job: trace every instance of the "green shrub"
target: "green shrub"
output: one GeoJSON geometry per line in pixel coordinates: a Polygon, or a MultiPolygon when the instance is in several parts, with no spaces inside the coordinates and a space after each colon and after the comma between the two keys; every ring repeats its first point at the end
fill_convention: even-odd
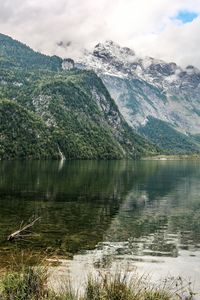
{"type": "Polygon", "coordinates": [[[28,267],[23,270],[23,271],[19,273],[15,272],[13,273],[9,273],[4,276],[1,281],[1,294],[0,299],[3,300],[37,300],[41,299],[45,296],[47,292],[46,287],[47,274],[44,269],[40,268],[35,268],[28,267]]]}

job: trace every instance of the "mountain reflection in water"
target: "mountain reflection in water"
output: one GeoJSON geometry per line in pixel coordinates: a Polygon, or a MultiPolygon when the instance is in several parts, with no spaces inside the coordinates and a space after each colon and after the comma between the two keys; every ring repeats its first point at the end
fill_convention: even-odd
{"type": "Polygon", "coordinates": [[[52,162],[0,162],[0,263],[3,264],[5,257],[13,251],[25,249],[37,252],[45,252],[64,256],[74,255],[74,259],[71,263],[87,261],[96,269],[108,267],[115,263],[129,263],[146,272],[155,271],[157,276],[180,272],[195,278],[200,278],[200,161],[73,161],[69,162],[65,161],[63,165],[56,161],[52,162]],[[27,221],[32,215],[41,216],[41,220],[34,228],[34,233],[31,240],[24,240],[11,244],[6,241],[6,236],[11,232],[19,227],[22,220],[27,221]]]}

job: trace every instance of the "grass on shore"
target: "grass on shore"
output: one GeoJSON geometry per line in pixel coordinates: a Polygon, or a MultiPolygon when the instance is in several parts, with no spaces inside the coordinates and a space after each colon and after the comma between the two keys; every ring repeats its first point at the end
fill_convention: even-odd
{"type": "Polygon", "coordinates": [[[45,268],[37,267],[25,267],[19,272],[5,273],[0,279],[0,300],[176,300],[185,299],[189,300],[193,299],[193,294],[189,288],[187,291],[187,296],[182,297],[180,292],[172,290],[170,291],[167,287],[159,288],[152,288],[144,286],[141,279],[128,279],[127,275],[117,274],[114,276],[104,275],[100,278],[96,279],[92,278],[88,278],[84,295],[80,296],[75,292],[69,284],[66,284],[66,288],[59,294],[56,294],[48,288],[47,281],[47,271],[45,268]]]}

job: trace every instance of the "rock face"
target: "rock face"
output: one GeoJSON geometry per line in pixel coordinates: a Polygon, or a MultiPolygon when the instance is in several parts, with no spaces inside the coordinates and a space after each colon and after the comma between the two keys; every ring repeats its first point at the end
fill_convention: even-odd
{"type": "Polygon", "coordinates": [[[69,59],[64,59],[62,63],[62,69],[65,70],[70,70],[74,68],[74,61],[73,60],[68,58],[69,59]]]}
{"type": "Polygon", "coordinates": [[[96,45],[93,52],[85,52],[84,56],[78,60],[76,67],[81,68],[93,69],[102,79],[119,108],[124,117],[131,127],[135,129],[149,139],[157,144],[162,148],[173,152],[173,145],[182,153],[194,151],[198,151],[197,137],[200,133],[200,71],[192,65],[188,66],[184,69],[174,63],[169,63],[149,57],[142,58],[137,56],[134,51],[126,47],[121,47],[117,44],[110,41],[96,45]],[[172,146],[170,137],[167,144],[162,142],[162,136],[160,137],[161,143],[159,140],[160,131],[161,127],[165,129],[166,136],[168,130],[173,138],[173,144],[172,146]],[[175,140],[186,140],[183,144],[175,140]]]}

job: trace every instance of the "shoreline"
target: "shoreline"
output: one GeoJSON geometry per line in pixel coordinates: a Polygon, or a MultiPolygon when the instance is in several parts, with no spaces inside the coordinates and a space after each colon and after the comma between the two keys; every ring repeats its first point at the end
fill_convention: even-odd
{"type": "Polygon", "coordinates": [[[145,157],[140,159],[142,161],[167,161],[172,160],[170,161],[175,160],[173,161],[180,160],[189,160],[187,161],[192,160],[192,161],[196,160],[200,160],[200,155],[196,155],[197,154],[193,155],[161,155],[149,157],[145,157]]]}
{"type": "MultiPolygon", "coordinates": [[[[113,299],[124,300],[194,300],[200,299],[199,294],[194,291],[192,286],[192,282],[187,282],[180,276],[158,281],[156,284],[152,284],[149,274],[143,274],[142,276],[137,273],[137,269],[131,271],[129,270],[123,271],[119,270],[98,272],[85,276],[83,285],[78,282],[78,278],[71,280],[70,272],[66,272],[60,269],[60,274],[56,271],[39,265],[35,267],[23,267],[16,272],[12,271],[1,276],[0,277],[0,298],[4,299],[27,300],[25,299],[40,300],[92,300],[109,300],[113,299]]],[[[69,269],[66,264],[66,269],[69,269]]]]}

